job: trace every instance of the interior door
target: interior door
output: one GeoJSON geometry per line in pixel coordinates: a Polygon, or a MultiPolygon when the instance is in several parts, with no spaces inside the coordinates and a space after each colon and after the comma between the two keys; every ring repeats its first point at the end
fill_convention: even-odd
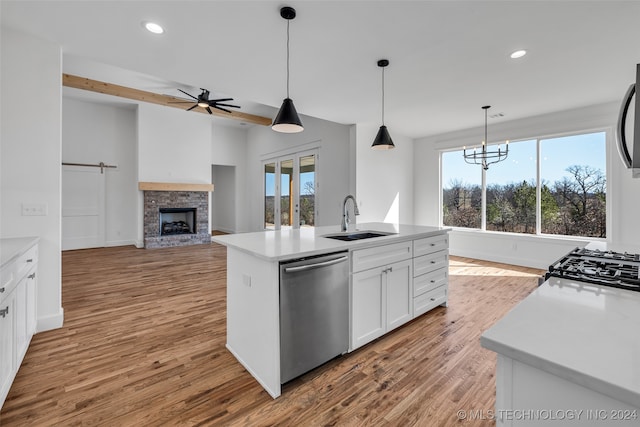
{"type": "Polygon", "coordinates": [[[105,246],[105,174],[102,168],[78,166],[62,166],[62,250],[82,249],[105,246]]]}
{"type": "Polygon", "coordinates": [[[289,155],[263,161],[264,200],[263,221],[264,228],[274,230],[315,226],[315,219],[317,215],[316,203],[317,173],[316,175],[318,153],[314,150],[289,155]]]}

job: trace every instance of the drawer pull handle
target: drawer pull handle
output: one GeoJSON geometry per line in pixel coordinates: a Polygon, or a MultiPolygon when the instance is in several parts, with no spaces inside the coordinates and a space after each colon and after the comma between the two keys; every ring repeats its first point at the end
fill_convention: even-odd
{"type": "Polygon", "coordinates": [[[30,279],[34,279],[36,275],[35,271],[34,273],[31,274],[27,277],[30,279]]]}
{"type": "Polygon", "coordinates": [[[436,245],[435,243],[431,243],[430,246],[432,246],[432,247],[436,245]]]}
{"type": "Polygon", "coordinates": [[[431,260],[430,262],[431,264],[435,264],[437,262],[435,260],[431,260]]]}
{"type": "Polygon", "coordinates": [[[430,299],[431,301],[435,301],[436,299],[432,297],[430,299]]]}
{"type": "Polygon", "coordinates": [[[436,281],[432,279],[431,281],[430,279],[430,283],[435,283],[436,281]]]}
{"type": "Polygon", "coordinates": [[[27,259],[26,262],[29,263],[33,262],[33,259],[27,259]]]}
{"type": "Polygon", "coordinates": [[[1,287],[3,288],[0,288],[0,293],[4,293],[5,291],[5,287],[1,287]]]}
{"type": "Polygon", "coordinates": [[[5,309],[0,310],[0,314],[2,317],[3,319],[9,312],[9,308],[8,306],[4,308],[5,309]]]}

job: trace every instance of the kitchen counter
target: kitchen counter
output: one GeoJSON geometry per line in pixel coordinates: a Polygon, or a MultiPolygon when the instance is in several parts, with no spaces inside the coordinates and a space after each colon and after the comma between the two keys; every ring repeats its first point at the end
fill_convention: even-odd
{"type": "Polygon", "coordinates": [[[23,237],[21,238],[4,238],[0,239],[0,268],[1,268],[13,261],[23,254],[35,244],[39,241],[39,237],[23,237]]]}
{"type": "MultiPolygon", "coordinates": [[[[505,398],[509,401],[512,397],[501,395],[500,388],[505,385],[505,377],[500,377],[502,370],[515,378],[511,361],[524,364],[623,403],[622,407],[640,408],[640,314],[640,293],[632,291],[583,283],[552,277],[543,284],[481,336],[481,346],[498,353],[500,361],[508,360],[508,371],[498,366],[497,389],[497,409],[505,398]]],[[[506,384],[511,392],[510,384],[506,384]]]]}
{"type": "Polygon", "coordinates": [[[365,223],[349,229],[349,232],[368,230],[395,233],[395,234],[368,239],[349,241],[343,241],[323,237],[324,235],[340,233],[340,225],[325,226],[283,230],[254,232],[215,236],[211,241],[239,250],[268,261],[278,261],[358,248],[362,248],[432,236],[450,230],[449,228],[413,225],[381,223],[365,223]]]}

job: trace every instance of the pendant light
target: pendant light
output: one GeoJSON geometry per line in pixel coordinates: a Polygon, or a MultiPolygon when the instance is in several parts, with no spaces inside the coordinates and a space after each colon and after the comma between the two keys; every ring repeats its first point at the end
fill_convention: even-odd
{"type": "Polygon", "coordinates": [[[294,8],[286,6],[281,8],[280,13],[281,17],[287,20],[287,78],[286,82],[287,88],[287,96],[283,101],[282,105],[272,125],[272,129],[275,131],[285,133],[296,133],[304,130],[303,126],[293,103],[289,96],[289,25],[291,20],[295,18],[296,12],[294,8]]]}
{"type": "Polygon", "coordinates": [[[482,142],[479,153],[474,147],[473,153],[467,153],[466,147],[463,147],[463,156],[466,163],[480,165],[482,166],[484,170],[488,170],[490,164],[493,164],[505,160],[508,155],[509,142],[507,139],[505,148],[503,151],[498,144],[497,150],[491,150],[487,149],[487,117],[488,109],[492,107],[487,105],[482,107],[485,111],[484,139],[482,142]]]}
{"type": "Polygon", "coordinates": [[[395,146],[386,127],[384,123],[384,68],[389,65],[389,61],[386,59],[382,59],[377,62],[378,66],[382,68],[382,123],[376,136],[371,147],[372,149],[381,150],[386,150],[395,148],[395,146]]]}

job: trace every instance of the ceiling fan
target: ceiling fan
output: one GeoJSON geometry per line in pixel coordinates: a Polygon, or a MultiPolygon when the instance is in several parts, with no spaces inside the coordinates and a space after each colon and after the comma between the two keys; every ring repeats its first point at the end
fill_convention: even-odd
{"type": "MultiPolygon", "coordinates": [[[[185,90],[177,89],[181,92],[195,100],[195,104],[185,111],[189,111],[197,107],[204,108],[209,114],[213,114],[212,113],[211,107],[230,113],[232,111],[222,107],[235,108],[241,108],[237,105],[227,104],[223,102],[234,100],[231,98],[209,99],[210,93],[208,90],[201,88],[202,92],[197,97],[190,94],[184,91],[185,90]]],[[[188,100],[183,101],[174,101],[170,103],[193,103],[194,101],[188,100]]]]}

